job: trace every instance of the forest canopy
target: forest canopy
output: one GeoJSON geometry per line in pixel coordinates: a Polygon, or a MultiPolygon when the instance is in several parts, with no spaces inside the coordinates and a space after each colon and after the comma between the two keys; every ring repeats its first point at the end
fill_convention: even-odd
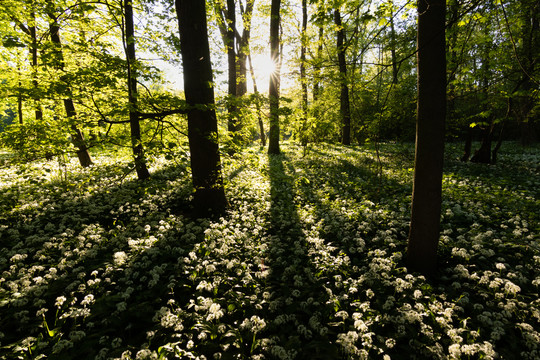
{"type": "MultiPolygon", "coordinates": [[[[218,121],[222,146],[231,147],[255,141],[267,135],[269,110],[268,83],[279,69],[281,73],[280,118],[282,136],[292,136],[303,143],[343,141],[341,95],[345,86],[348,93],[349,141],[356,144],[381,140],[413,141],[415,137],[416,85],[416,3],[411,1],[328,1],[282,2],[279,28],[280,56],[270,60],[269,44],[270,2],[212,0],[206,6],[218,121]],[[334,11],[339,10],[339,26],[334,11]]],[[[84,148],[130,146],[129,112],[134,108],[129,98],[128,72],[135,73],[139,88],[136,111],[141,119],[141,145],[148,154],[177,149],[186,139],[186,116],[178,113],[184,106],[182,63],[177,19],[173,1],[80,1],[8,0],[1,3],[0,22],[2,36],[0,81],[3,143],[24,158],[40,158],[51,154],[74,153],[84,148]],[[133,34],[127,34],[125,5],[133,3],[133,34]],[[129,44],[136,45],[137,52],[130,61],[129,44]],[[72,101],[72,111],[65,110],[64,100],[72,101]]],[[[526,144],[537,139],[539,64],[538,5],[536,1],[466,1],[448,0],[446,19],[446,41],[448,113],[446,127],[446,140],[484,139],[496,142],[498,138],[517,139],[526,144]]],[[[477,160],[490,163],[491,157],[479,154],[477,160]]]]}

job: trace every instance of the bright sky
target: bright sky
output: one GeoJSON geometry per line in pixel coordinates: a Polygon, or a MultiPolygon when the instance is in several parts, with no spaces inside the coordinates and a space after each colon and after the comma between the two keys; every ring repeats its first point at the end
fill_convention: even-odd
{"type": "MultiPolygon", "coordinates": [[[[253,56],[253,65],[259,92],[264,93],[268,91],[270,75],[275,71],[275,67],[268,54],[258,54],[253,56]]],[[[154,60],[153,64],[164,71],[165,75],[165,79],[169,82],[172,88],[183,91],[183,68],[179,65],[174,65],[162,60],[154,60]]],[[[216,81],[217,85],[216,93],[219,92],[226,92],[227,90],[226,86],[227,76],[226,70],[222,70],[222,73],[217,75],[216,81]]],[[[248,91],[253,91],[253,84],[249,70],[247,75],[248,91]]]]}

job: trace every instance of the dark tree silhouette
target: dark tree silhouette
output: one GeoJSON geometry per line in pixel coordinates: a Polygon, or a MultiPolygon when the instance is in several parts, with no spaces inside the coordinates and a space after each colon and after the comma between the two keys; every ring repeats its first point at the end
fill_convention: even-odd
{"type": "Polygon", "coordinates": [[[439,236],[441,201],[441,190],[444,148],[444,133],[446,110],[446,72],[445,27],[446,0],[418,0],[418,29],[417,33],[418,59],[418,93],[415,164],[411,221],[407,253],[407,262],[410,270],[418,271],[427,276],[435,276],[437,264],[437,251],[439,236]]]}
{"type": "Polygon", "coordinates": [[[197,215],[203,216],[212,213],[219,213],[225,210],[226,203],[221,170],[221,163],[218,145],[217,119],[215,109],[213,82],[206,19],[206,7],[204,1],[182,0],[176,0],[176,9],[179,25],[184,77],[184,88],[186,100],[188,107],[187,115],[188,119],[188,133],[193,186],[195,191],[194,196],[194,205],[197,215]]]}
{"type": "MultiPolygon", "coordinates": [[[[279,65],[277,65],[275,73],[271,75],[270,79],[269,88],[270,114],[269,127],[269,143],[268,154],[280,154],[279,139],[280,135],[279,114],[279,85],[280,80],[279,65]]],[[[279,36],[280,20],[280,0],[272,0],[271,6],[270,23],[270,37],[271,57],[275,64],[279,64],[279,56],[280,40],[279,36]]]]}
{"type": "Polygon", "coordinates": [[[347,82],[347,67],[345,54],[346,52],[346,44],[345,32],[343,27],[340,10],[336,8],[334,11],[334,20],[337,30],[337,48],[339,68],[340,84],[341,91],[340,94],[340,113],[342,125],[342,133],[341,142],[345,145],[350,145],[350,132],[351,122],[350,109],[349,90],[347,82]]]}

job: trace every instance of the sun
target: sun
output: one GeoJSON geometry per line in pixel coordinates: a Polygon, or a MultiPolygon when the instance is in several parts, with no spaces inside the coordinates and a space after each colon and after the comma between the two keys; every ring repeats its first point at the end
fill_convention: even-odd
{"type": "Polygon", "coordinates": [[[258,55],[253,58],[253,65],[255,73],[258,79],[264,82],[268,82],[271,76],[276,73],[277,65],[271,58],[270,56],[264,55],[258,55]]]}

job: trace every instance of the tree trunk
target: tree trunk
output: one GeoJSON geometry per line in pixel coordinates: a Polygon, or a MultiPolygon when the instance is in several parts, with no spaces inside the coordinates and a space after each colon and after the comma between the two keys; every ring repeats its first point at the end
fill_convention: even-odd
{"type": "Polygon", "coordinates": [[[37,121],[41,120],[43,118],[43,114],[41,106],[40,99],[38,95],[39,88],[38,87],[38,46],[37,39],[36,20],[34,11],[32,11],[31,16],[33,22],[32,26],[28,27],[30,33],[31,41],[30,52],[31,56],[32,78],[33,76],[32,83],[34,88],[34,92],[33,97],[35,109],[35,117],[37,121]]]}
{"type": "Polygon", "coordinates": [[[394,14],[392,10],[390,19],[391,29],[391,50],[392,72],[392,84],[398,84],[398,67],[396,53],[396,35],[394,23],[394,14]]]}
{"type": "Polygon", "coordinates": [[[444,133],[446,110],[446,69],[445,46],[445,22],[446,0],[418,0],[418,28],[417,32],[418,60],[417,64],[418,74],[418,92],[415,167],[412,200],[411,220],[407,252],[407,263],[409,270],[418,271],[427,276],[435,276],[437,265],[437,249],[439,240],[444,146],[444,133]]]}
{"type": "Polygon", "coordinates": [[[308,94],[306,74],[306,57],[307,35],[307,23],[308,19],[307,6],[307,0],[302,0],[302,21],[301,42],[300,65],[300,78],[302,93],[302,112],[305,122],[307,118],[308,94]]]}
{"type": "MultiPolygon", "coordinates": [[[[85,141],[84,136],[80,129],[74,124],[70,125],[72,132],[72,140],[73,144],[77,149],[77,154],[81,167],[88,167],[93,163],[91,158],[85,141]]],[[[66,99],[64,99],[64,105],[66,112],[68,118],[75,119],[77,114],[71,97],[66,99]]]]}
{"type": "Polygon", "coordinates": [[[17,104],[18,114],[19,124],[23,125],[24,122],[23,117],[23,104],[21,91],[22,85],[21,81],[19,79],[19,88],[17,98],[17,104]]]}
{"type": "Polygon", "coordinates": [[[467,131],[464,148],[464,153],[461,158],[460,161],[465,162],[469,161],[469,159],[471,155],[472,145],[473,133],[473,129],[469,126],[467,126],[467,131]]]}
{"type": "Polygon", "coordinates": [[[308,19],[307,6],[307,0],[302,0],[302,21],[301,42],[300,65],[300,75],[302,103],[301,102],[302,116],[302,128],[300,133],[300,137],[301,143],[304,148],[304,152],[305,154],[308,142],[307,125],[308,127],[308,93],[306,73],[306,58],[307,36],[307,23],[308,19]]]}
{"type": "Polygon", "coordinates": [[[226,199],[223,185],[218,140],[217,118],[215,111],[214,91],[212,86],[213,80],[207,29],[205,1],[176,0],[176,11],[178,17],[184,77],[184,86],[186,101],[188,105],[188,134],[193,186],[195,191],[193,202],[196,215],[203,216],[213,213],[222,213],[226,207],[226,199]]]}
{"type": "Polygon", "coordinates": [[[321,66],[320,64],[322,56],[323,47],[324,33],[324,29],[322,25],[320,25],[318,35],[317,58],[314,67],[314,73],[313,80],[314,78],[313,91],[313,101],[316,102],[320,98],[321,92],[320,80],[321,72],[321,66]]]}
{"type": "Polygon", "coordinates": [[[147,168],[142,141],[140,125],[138,113],[138,101],[137,82],[136,65],[135,67],[136,57],[134,30],[132,0],[124,0],[125,22],[125,30],[126,54],[128,77],[128,91],[129,113],[132,151],[134,156],[135,168],[139,180],[144,180],[151,177],[147,168]]]}
{"type": "Polygon", "coordinates": [[[491,158],[491,164],[496,164],[498,152],[500,149],[502,145],[503,138],[503,134],[505,123],[506,120],[502,122],[501,127],[496,145],[492,151],[491,158]]]}
{"type": "Polygon", "coordinates": [[[344,145],[350,145],[350,110],[349,91],[347,81],[347,68],[345,54],[346,50],[345,43],[345,34],[341,20],[341,15],[339,9],[334,9],[334,19],[337,30],[337,47],[339,67],[341,92],[340,97],[340,111],[342,126],[342,136],[341,143],[344,145]]]}
{"type": "MultiPolygon", "coordinates": [[[[317,11],[317,15],[319,23],[318,26],[318,34],[317,49],[316,58],[314,62],[313,75],[313,101],[316,102],[320,98],[321,90],[320,84],[321,70],[321,63],[323,47],[324,37],[324,27],[321,18],[325,15],[324,3],[320,2],[317,11]]],[[[314,115],[317,116],[317,114],[314,115]]]]}
{"type": "MultiPolygon", "coordinates": [[[[237,58],[237,82],[236,93],[237,97],[241,97],[247,93],[247,83],[246,79],[247,75],[247,54],[243,51],[239,51],[237,58]]],[[[241,44],[239,48],[242,48],[241,44]]]]}
{"type": "Polygon", "coordinates": [[[237,72],[236,74],[237,66],[236,62],[235,39],[236,20],[235,11],[235,0],[227,0],[227,9],[226,24],[227,22],[226,42],[228,65],[228,93],[229,97],[227,105],[228,111],[228,131],[231,132],[234,143],[238,142],[239,121],[238,116],[238,110],[236,105],[237,89],[237,72]]]}
{"type": "Polygon", "coordinates": [[[264,148],[266,145],[266,138],[265,134],[263,121],[262,116],[261,103],[261,99],[259,95],[257,84],[252,62],[250,54],[248,57],[249,64],[251,77],[252,79],[255,97],[255,102],[259,127],[260,130],[261,144],[264,148]]]}
{"type": "Polygon", "coordinates": [[[239,45],[237,55],[237,70],[238,68],[237,77],[237,96],[244,96],[247,92],[247,78],[249,49],[249,45],[251,33],[251,22],[255,0],[247,0],[245,9],[241,6],[243,25],[244,28],[240,39],[237,39],[239,45]]]}
{"type": "Polygon", "coordinates": [[[491,162],[491,146],[493,135],[493,131],[494,127],[493,120],[491,120],[490,126],[483,129],[482,134],[482,141],[480,147],[471,158],[471,162],[490,164],[491,162]]]}
{"type": "MultiPolygon", "coordinates": [[[[63,101],[67,117],[71,122],[70,127],[72,131],[72,143],[77,149],[77,155],[81,166],[86,167],[91,166],[92,162],[83,134],[74,122],[78,116],[72,99],[72,95],[70,85],[64,78],[64,82],[66,82],[66,94],[67,96],[63,101]]],[[[49,26],[51,41],[53,42],[54,48],[55,60],[54,67],[63,72],[65,65],[61,41],[59,34],[59,27],[56,21],[58,21],[52,12],[47,14],[52,21],[49,26]]]]}
{"type": "MultiPolygon", "coordinates": [[[[270,113],[269,145],[268,152],[270,154],[280,154],[279,139],[280,135],[279,114],[279,99],[280,67],[277,65],[275,73],[271,75],[269,83],[269,91],[270,113]]],[[[271,4],[270,25],[270,36],[271,58],[274,63],[279,64],[280,52],[280,40],[279,36],[280,22],[280,0],[272,0],[271,4]]]]}

